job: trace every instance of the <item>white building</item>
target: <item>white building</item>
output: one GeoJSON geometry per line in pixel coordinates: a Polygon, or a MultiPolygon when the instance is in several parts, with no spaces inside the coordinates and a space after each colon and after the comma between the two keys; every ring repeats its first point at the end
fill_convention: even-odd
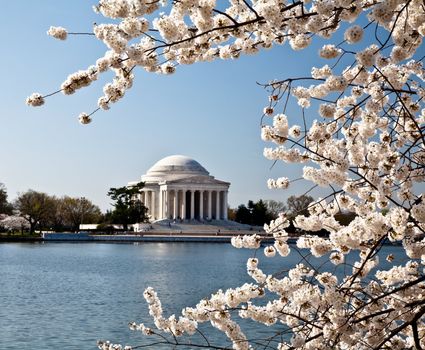
{"type": "MultiPolygon", "coordinates": [[[[199,220],[227,220],[227,200],[230,183],[218,180],[211,176],[208,171],[195,160],[185,156],[179,155],[173,155],[162,159],[153,165],[141,179],[145,185],[140,195],[140,199],[149,210],[149,214],[152,220],[170,219],[199,220]]],[[[140,181],[128,182],[129,186],[134,185],[140,181]]]]}

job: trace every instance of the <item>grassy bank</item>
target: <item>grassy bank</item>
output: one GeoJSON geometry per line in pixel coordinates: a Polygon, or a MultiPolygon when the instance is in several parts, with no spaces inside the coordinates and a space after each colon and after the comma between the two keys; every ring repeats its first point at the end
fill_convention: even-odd
{"type": "Polygon", "coordinates": [[[42,238],[37,234],[38,235],[33,235],[17,233],[0,233],[0,243],[5,242],[41,242],[42,238]]]}

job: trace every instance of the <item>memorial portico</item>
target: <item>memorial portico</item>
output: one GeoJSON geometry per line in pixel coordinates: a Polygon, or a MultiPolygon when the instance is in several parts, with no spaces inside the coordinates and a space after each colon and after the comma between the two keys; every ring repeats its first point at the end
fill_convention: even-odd
{"type": "MultiPolygon", "coordinates": [[[[196,161],[188,157],[179,155],[174,155],[162,159],[152,166],[141,178],[145,185],[140,195],[140,199],[149,210],[149,214],[152,220],[172,219],[193,220],[227,220],[227,211],[228,191],[230,183],[215,179],[209,172],[196,161]]],[[[136,183],[131,181],[129,185],[136,183]]]]}

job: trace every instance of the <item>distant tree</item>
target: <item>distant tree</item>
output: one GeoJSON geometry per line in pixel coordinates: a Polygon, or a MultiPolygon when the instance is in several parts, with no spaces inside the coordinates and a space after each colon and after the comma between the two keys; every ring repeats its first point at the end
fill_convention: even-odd
{"type": "Polygon", "coordinates": [[[39,230],[47,230],[51,231],[55,229],[54,228],[56,220],[56,205],[58,198],[54,196],[47,195],[47,199],[44,204],[45,208],[45,212],[44,213],[40,219],[38,227],[39,230]]]}
{"type": "Polygon", "coordinates": [[[240,223],[258,226],[264,225],[264,223],[268,223],[272,218],[271,214],[268,210],[266,203],[260,199],[257,203],[249,199],[247,206],[241,204],[236,211],[235,216],[235,221],[240,223]]]}
{"type": "Polygon", "coordinates": [[[308,205],[314,201],[313,197],[306,195],[302,195],[300,196],[291,196],[287,199],[287,203],[288,211],[290,212],[290,216],[294,217],[298,215],[303,215],[307,216],[309,215],[308,210],[308,205]]]}
{"type": "Polygon", "coordinates": [[[19,216],[7,216],[6,218],[0,221],[0,226],[5,228],[6,230],[11,231],[19,231],[24,234],[24,230],[26,230],[30,228],[28,221],[24,218],[19,216]]]}
{"type": "Polygon", "coordinates": [[[3,183],[0,183],[0,214],[6,214],[11,215],[13,211],[13,206],[12,204],[8,202],[8,197],[6,188],[3,183]]]}
{"type": "Polygon", "coordinates": [[[252,218],[251,224],[257,226],[262,226],[266,223],[269,223],[272,218],[272,217],[268,210],[267,206],[264,201],[260,199],[258,202],[254,203],[253,207],[251,212],[252,218]]]}
{"type": "Polygon", "coordinates": [[[97,223],[100,221],[102,214],[100,208],[92,203],[91,201],[83,197],[79,198],[74,198],[66,196],[61,199],[59,204],[60,208],[57,209],[58,215],[63,216],[64,222],[71,230],[76,231],[79,229],[80,224],[91,223],[97,223]]]}
{"type": "Polygon", "coordinates": [[[29,224],[31,235],[37,227],[46,227],[47,224],[51,222],[53,216],[55,211],[55,203],[53,198],[45,193],[39,192],[32,190],[28,190],[27,192],[21,193],[15,201],[15,207],[19,214],[21,216],[27,220],[29,224]]]}
{"type": "Polygon", "coordinates": [[[138,197],[138,195],[144,186],[144,182],[140,182],[131,186],[126,186],[118,188],[111,188],[108,192],[108,194],[115,203],[113,204],[114,208],[110,215],[112,223],[123,225],[124,230],[128,230],[128,225],[141,222],[145,222],[148,220],[147,213],[147,208],[143,204],[138,197]]]}
{"type": "Polygon", "coordinates": [[[286,212],[287,210],[287,208],[284,202],[272,200],[265,200],[264,203],[266,204],[268,212],[271,215],[272,219],[276,219],[281,212],[286,212]]]}
{"type": "Polygon", "coordinates": [[[249,209],[243,204],[242,204],[238,206],[238,207],[235,214],[235,221],[244,224],[251,224],[251,213],[249,209]]]}
{"type": "Polygon", "coordinates": [[[349,212],[343,211],[345,212],[340,212],[334,215],[335,218],[338,223],[344,226],[348,226],[355,218],[357,216],[355,212],[349,212]]]}
{"type": "Polygon", "coordinates": [[[50,219],[50,225],[53,230],[57,232],[60,231],[67,229],[67,226],[65,220],[65,212],[63,202],[63,196],[62,198],[52,197],[53,203],[53,211],[52,215],[50,219]]]}
{"type": "Polygon", "coordinates": [[[236,213],[237,209],[228,207],[227,212],[228,216],[228,220],[235,221],[236,221],[236,213]]]}

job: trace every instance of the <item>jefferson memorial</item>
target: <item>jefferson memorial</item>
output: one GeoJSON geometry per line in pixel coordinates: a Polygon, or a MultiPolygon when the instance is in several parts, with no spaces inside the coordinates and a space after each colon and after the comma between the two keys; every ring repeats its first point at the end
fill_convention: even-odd
{"type": "MultiPolygon", "coordinates": [[[[139,198],[149,210],[149,214],[152,220],[172,219],[193,220],[227,220],[227,211],[228,205],[227,200],[230,183],[216,179],[199,163],[195,160],[183,155],[174,155],[163,158],[156,163],[140,179],[146,184],[140,193],[139,198]]],[[[128,186],[134,185],[140,181],[128,182],[128,186]]]]}

